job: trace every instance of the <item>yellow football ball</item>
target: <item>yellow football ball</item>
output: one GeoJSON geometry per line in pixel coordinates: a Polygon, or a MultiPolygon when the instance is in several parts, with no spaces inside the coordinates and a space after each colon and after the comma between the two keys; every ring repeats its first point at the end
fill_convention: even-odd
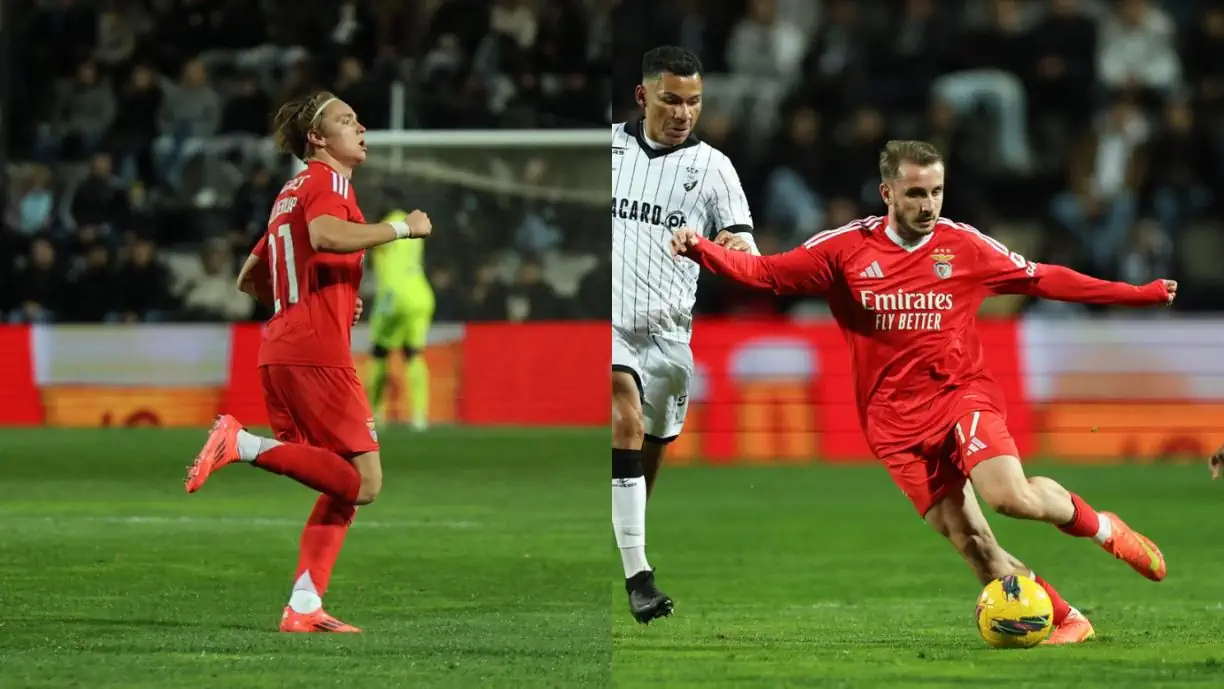
{"type": "Polygon", "coordinates": [[[1048,637],[1052,630],[1052,603],[1044,589],[1031,578],[1017,575],[1008,575],[990,582],[983,590],[978,599],[976,609],[976,620],[979,632],[986,643],[995,648],[1028,648],[1038,645],[1048,637]]]}

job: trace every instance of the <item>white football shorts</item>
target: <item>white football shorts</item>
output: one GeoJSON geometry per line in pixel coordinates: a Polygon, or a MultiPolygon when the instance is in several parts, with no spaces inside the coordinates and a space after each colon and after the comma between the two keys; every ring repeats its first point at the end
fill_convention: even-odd
{"type": "Polygon", "coordinates": [[[633,334],[612,326],[612,370],[629,372],[636,380],[641,396],[647,440],[665,443],[671,442],[681,433],[687,415],[689,390],[694,371],[692,351],[687,343],[671,341],[654,336],[633,334]]]}

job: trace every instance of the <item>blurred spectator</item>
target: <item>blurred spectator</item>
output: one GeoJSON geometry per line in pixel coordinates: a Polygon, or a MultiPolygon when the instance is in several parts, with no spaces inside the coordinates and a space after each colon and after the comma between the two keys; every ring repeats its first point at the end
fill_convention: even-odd
{"type": "Polygon", "coordinates": [[[1146,96],[1161,99],[1167,98],[1181,85],[1182,67],[1176,46],[1175,25],[1167,13],[1150,0],[1118,0],[1113,9],[1103,20],[1099,34],[1098,71],[1103,86],[1114,91],[1142,92],[1146,96]]]}
{"type": "Polygon", "coordinates": [[[201,273],[184,292],[183,307],[188,320],[225,320],[229,321],[242,320],[250,316],[254,305],[251,299],[236,288],[237,271],[234,265],[234,258],[225,240],[213,240],[206,245],[200,256],[201,273]]]}
{"type": "Polygon", "coordinates": [[[949,60],[948,73],[936,78],[932,85],[932,96],[955,110],[957,117],[968,117],[978,108],[983,108],[993,120],[996,133],[996,153],[1009,171],[1024,173],[1032,167],[1031,151],[1027,127],[1027,97],[1021,77],[1027,69],[1028,40],[1019,0],[991,0],[992,13],[989,23],[983,28],[966,32],[949,60]]]}
{"type": "Polygon", "coordinates": [[[436,321],[443,322],[460,322],[468,319],[467,314],[467,297],[456,282],[454,270],[449,265],[440,265],[430,273],[429,280],[435,295],[436,307],[434,316],[436,321]]]}
{"type": "Polygon", "coordinates": [[[595,268],[586,274],[581,280],[577,296],[577,308],[581,317],[585,319],[596,320],[611,320],[611,305],[609,297],[609,290],[612,279],[612,267],[610,253],[604,252],[599,255],[599,260],[595,268]]]}
{"type": "Polygon", "coordinates": [[[50,240],[44,237],[36,237],[30,244],[28,253],[23,263],[19,265],[14,283],[16,309],[9,314],[10,322],[42,323],[54,321],[57,314],[64,312],[67,302],[67,283],[54,247],[50,240]]]}
{"type": "Polygon", "coordinates": [[[253,73],[246,73],[239,79],[236,89],[224,105],[219,132],[225,134],[237,133],[263,136],[269,133],[271,126],[269,115],[273,110],[271,100],[261,87],[258,76],[253,73]]]}
{"type": "Polygon", "coordinates": [[[1154,221],[1146,220],[1139,223],[1135,228],[1127,246],[1123,249],[1118,269],[1118,279],[1137,284],[1144,284],[1153,280],[1163,278],[1173,274],[1172,255],[1172,246],[1164,230],[1154,221]]]}
{"type": "Polygon", "coordinates": [[[778,15],[777,0],[749,0],[747,13],[733,28],[727,47],[727,62],[733,74],[749,77],[777,80],[788,83],[796,76],[806,51],[808,37],[800,27],[782,20],[778,15]]]}
{"type": "Polygon", "coordinates": [[[77,67],[75,79],[71,84],[61,84],[56,99],[55,111],[50,122],[43,125],[39,145],[43,159],[53,159],[61,155],[72,158],[86,157],[98,150],[116,117],[117,109],[115,96],[110,86],[100,75],[96,63],[86,60],[77,67]]]}
{"type": "Polygon", "coordinates": [[[522,49],[529,49],[533,47],[537,36],[538,26],[535,14],[524,0],[493,0],[489,13],[489,26],[494,33],[503,35],[511,39],[522,49]]]}
{"type": "Polygon", "coordinates": [[[865,80],[873,47],[873,38],[862,22],[859,6],[854,0],[830,0],[826,5],[824,21],[819,24],[809,50],[804,59],[802,79],[798,85],[799,94],[806,102],[819,110],[829,122],[839,120],[864,94],[865,80]]]}
{"type": "Polygon", "coordinates": [[[115,269],[112,252],[105,244],[95,243],[86,248],[84,264],[75,276],[72,285],[73,320],[88,322],[102,322],[112,315],[118,306],[115,291],[115,269]]]}
{"type": "Polygon", "coordinates": [[[8,204],[8,212],[7,223],[24,235],[29,236],[52,231],[57,203],[56,193],[52,187],[52,174],[49,168],[43,165],[36,165],[31,169],[23,184],[14,187],[15,195],[8,204]]]}
{"type": "Polygon", "coordinates": [[[74,189],[69,199],[70,217],[69,227],[73,228],[84,225],[105,227],[108,234],[111,226],[123,219],[127,211],[127,196],[120,182],[113,173],[111,157],[107,154],[100,153],[91,158],[89,173],[74,189]]]}
{"type": "Polygon", "coordinates": [[[508,316],[506,295],[507,291],[505,283],[498,274],[498,265],[494,260],[488,259],[476,269],[473,285],[469,292],[465,312],[468,320],[479,321],[506,320],[508,316]]]}
{"type": "Polygon", "coordinates": [[[822,121],[817,111],[808,107],[801,107],[793,111],[783,130],[778,135],[769,164],[771,171],[765,181],[762,212],[766,225],[797,241],[817,232],[823,221],[823,201],[816,190],[823,187],[826,164],[820,142],[822,121]]]}
{"type": "Polygon", "coordinates": [[[112,130],[113,144],[122,176],[128,184],[140,180],[152,183],[154,176],[151,153],[152,144],[157,134],[158,114],[161,110],[164,93],[154,71],[147,65],[137,64],[119,92],[120,109],[125,116],[117,120],[112,130]]]}
{"type": "Polygon", "coordinates": [[[1215,161],[1209,139],[1190,104],[1183,101],[1169,103],[1163,113],[1163,119],[1150,146],[1151,153],[1150,168],[1160,172],[1147,178],[1151,192],[1153,213],[1159,222],[1160,232],[1173,234],[1191,217],[1208,209],[1214,199],[1208,182],[1215,161]]]}
{"type": "Polygon", "coordinates": [[[115,285],[117,312],[113,319],[129,323],[151,320],[162,320],[173,307],[173,300],[171,296],[169,274],[165,266],[157,261],[157,247],[149,239],[138,238],[126,247],[127,256],[118,268],[115,285]]]}
{"type": "Polygon", "coordinates": [[[932,82],[944,72],[952,48],[955,44],[955,26],[943,13],[938,11],[935,0],[902,0],[900,12],[888,12],[878,48],[872,52],[872,99],[879,104],[902,111],[914,112],[924,106],[932,82]]]}
{"type": "Polygon", "coordinates": [[[1144,146],[1149,136],[1149,127],[1136,103],[1125,97],[1119,97],[1090,133],[1086,133],[1077,144],[1071,160],[1069,190],[1056,196],[1052,202],[1051,211],[1055,218],[1076,237],[1097,272],[1109,274],[1114,260],[1132,230],[1137,213],[1138,195],[1145,178],[1144,146]]]}
{"type": "Polygon", "coordinates": [[[1065,147],[1075,130],[1085,125],[1084,118],[1090,113],[1096,78],[1096,57],[1097,27],[1082,10],[1083,0],[1049,0],[1049,12],[1033,26],[1029,34],[1032,44],[1018,55],[1028,58],[1028,63],[1018,74],[1026,80],[1030,107],[1050,149],[1056,151],[1065,147]]]}
{"type": "Polygon", "coordinates": [[[337,79],[333,85],[332,90],[335,94],[349,104],[359,113],[368,113],[372,116],[375,111],[375,106],[383,100],[375,92],[379,86],[366,78],[365,69],[361,61],[354,57],[345,57],[340,61],[337,79]]]}
{"type": "Polygon", "coordinates": [[[518,269],[515,281],[505,292],[505,305],[506,319],[512,321],[543,320],[557,320],[566,317],[565,306],[553,287],[544,280],[542,264],[534,258],[523,259],[518,269]]]}
{"type": "Polygon", "coordinates": [[[202,148],[203,138],[218,133],[222,114],[220,99],[216,91],[209,85],[207,72],[202,61],[194,58],[184,65],[179,84],[170,86],[163,100],[158,116],[158,130],[160,134],[154,145],[155,162],[171,184],[176,187],[181,185],[183,168],[189,158],[202,148]]]}
{"type": "Polygon", "coordinates": [[[99,14],[97,28],[97,41],[93,58],[108,69],[112,70],[127,62],[136,51],[139,30],[136,17],[132,14],[135,6],[128,4],[123,11],[114,7],[105,10],[99,14]]]}

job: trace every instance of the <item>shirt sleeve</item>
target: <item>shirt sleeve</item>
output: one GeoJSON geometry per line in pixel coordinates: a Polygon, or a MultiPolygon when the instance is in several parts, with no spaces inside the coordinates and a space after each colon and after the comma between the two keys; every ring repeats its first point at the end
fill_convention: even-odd
{"type": "Polygon", "coordinates": [[[333,171],[329,171],[323,174],[313,175],[303,196],[303,212],[307,224],[322,216],[330,216],[347,221],[350,216],[350,208],[353,203],[353,192],[348,179],[333,171]]]}
{"type": "Polygon", "coordinates": [[[250,253],[265,263],[268,261],[268,234],[265,232],[257,243],[253,248],[250,253]]]}
{"type": "Polygon", "coordinates": [[[1168,302],[1168,293],[1159,280],[1142,286],[1097,279],[1062,266],[1033,262],[994,239],[974,230],[972,240],[977,242],[985,268],[984,285],[990,294],[1019,294],[1057,301],[1089,304],[1127,306],[1148,306],[1162,304],[1168,302]]]}
{"type": "Polygon", "coordinates": [[[723,155],[711,173],[714,177],[710,186],[707,199],[710,222],[708,229],[712,235],[724,230],[736,233],[753,232],[753,219],[742,183],[730,159],[723,155]]]}
{"type": "Polygon", "coordinates": [[[818,295],[826,293],[835,283],[837,272],[837,258],[822,233],[814,237],[795,249],[779,254],[760,256],[745,252],[730,251],[704,238],[686,254],[708,271],[746,286],[771,290],[780,295],[818,295]]]}

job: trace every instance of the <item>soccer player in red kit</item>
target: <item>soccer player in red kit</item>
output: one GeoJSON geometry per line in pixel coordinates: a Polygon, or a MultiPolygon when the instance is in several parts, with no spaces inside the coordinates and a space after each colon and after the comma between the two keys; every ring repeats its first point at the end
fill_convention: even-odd
{"type": "Polygon", "coordinates": [[[299,564],[291,598],[283,613],[280,629],[287,632],[360,632],[322,610],[322,597],[357,506],[371,503],[381,490],[382,479],[379,446],[367,398],[357,377],[351,353],[350,328],[360,315],[359,291],[364,250],[393,241],[428,236],[433,229],[425,213],[416,210],[403,221],[366,224],[350,182],[353,170],[366,159],[365,130],[350,105],[325,91],[287,104],[275,116],[278,145],[307,164],[307,168],[285,184],[271,209],[267,231],[239,273],[239,287],[273,307],[274,314],[266,325],[259,361],[261,380],[274,439],[252,435],[232,415],[219,416],[205,445],[188,472],[186,491],[195,493],[218,468],[243,461],[270,472],[285,475],[320,493],[301,538],[299,564]]]}
{"type": "Polygon", "coordinates": [[[750,286],[786,294],[823,294],[851,349],[858,414],[870,447],[923,518],[957,548],[983,584],[1009,573],[1035,577],[1053,600],[1055,630],[1046,643],[1078,643],[1093,636],[1092,624],[1050,586],[998,544],[975,496],[979,495],[994,511],[1013,518],[1049,522],[1071,536],[1088,538],[1150,580],[1161,581],[1166,575],[1165,560],[1155,545],[1112,513],[1098,511],[1048,477],[1026,477],[1005,420],[1004,399],[986,367],[974,319],[984,298],[996,294],[1023,294],[1061,301],[1129,306],[1167,305],[1175,298],[1176,283],[1163,279],[1141,286],[1098,280],[1059,266],[1033,263],[969,226],[941,218],[945,173],[940,154],[928,142],[890,141],[880,155],[881,195],[888,208],[887,217],[869,217],[817,235],[792,251],[764,257],[722,249],[687,227],[675,232],[672,251],[692,259],[711,272],[750,286]]]}

